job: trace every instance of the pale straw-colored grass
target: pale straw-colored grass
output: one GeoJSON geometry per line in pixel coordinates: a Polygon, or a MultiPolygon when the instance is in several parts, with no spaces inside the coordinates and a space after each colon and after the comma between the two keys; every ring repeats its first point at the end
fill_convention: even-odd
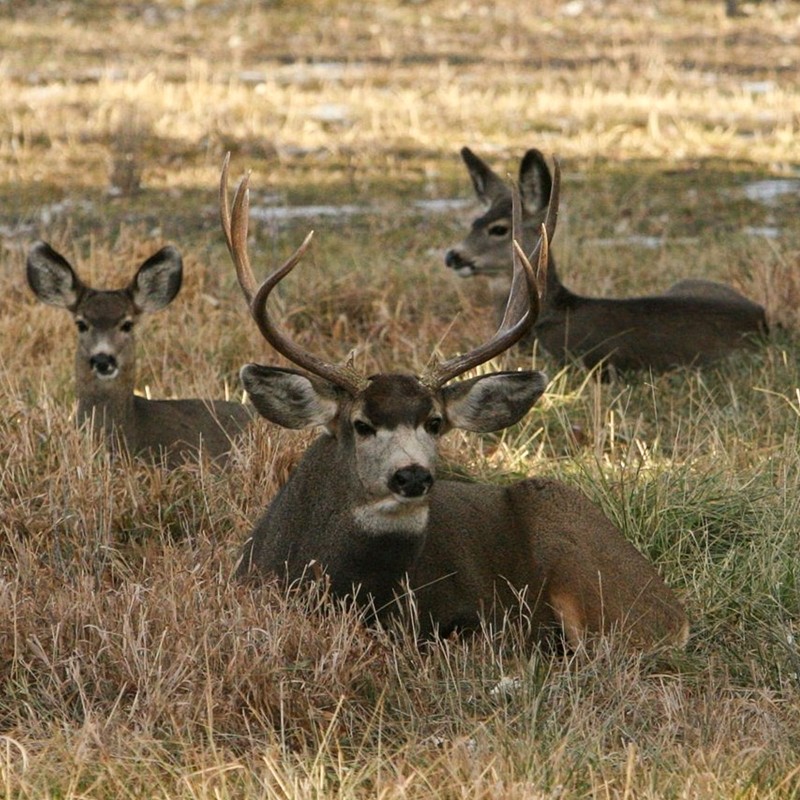
{"type": "Polygon", "coordinates": [[[729,21],[720,2],[592,3],[545,2],[362,4],[348,11],[324,1],[276,5],[161,1],[140,8],[98,3],[33,4],[0,12],[0,176],[5,188],[0,206],[0,626],[0,791],[7,797],[315,798],[797,797],[800,474],[800,367],[797,356],[797,198],[786,194],[770,205],[746,200],[741,187],[755,178],[795,176],[800,103],[796,70],[799,17],[794,3],[742,4],[751,16],[729,21]],[[783,325],[763,347],[701,374],[690,371],[605,383],[571,365],[560,369],[541,353],[504,355],[493,367],[535,365],[551,374],[550,390],[523,424],[496,436],[451,435],[443,447],[447,471],[496,482],[534,473],[558,477],[586,491],[659,569],[684,600],[694,628],[687,652],[628,658],[610,642],[591,654],[530,652],[516,627],[416,647],[411,629],[375,630],[317,587],[300,594],[230,581],[241,543],[312,437],[258,423],[223,470],[192,463],[170,474],[146,463],[112,460],[74,429],[73,325],[66,313],[37,305],[24,283],[24,253],[34,237],[48,238],[94,285],[123,286],[143,259],[169,240],[184,252],[186,281],[173,307],[140,323],[140,389],[156,397],[238,395],[237,370],[248,361],[274,362],[245,311],[216,221],[216,187],[222,154],[232,149],[234,176],[251,167],[253,205],[361,204],[365,211],[351,216],[253,222],[250,249],[259,276],[286,257],[312,225],[318,232],[310,257],[280,290],[279,311],[297,339],[333,360],[355,348],[357,365],[367,371],[423,366],[436,346],[448,354],[488,334],[484,286],[456,278],[441,266],[442,251],[461,237],[478,206],[436,214],[414,207],[416,199],[469,198],[472,191],[456,152],[465,143],[513,173],[525,148],[535,146],[565,158],[564,207],[554,247],[565,281],[582,292],[607,295],[657,291],[688,275],[726,280],[765,304],[772,322],[783,325]],[[107,191],[130,156],[140,177],[115,197],[107,191]],[[746,227],[776,227],[777,239],[747,236],[746,227]],[[629,242],[630,233],[661,239],[653,250],[629,242]]]}

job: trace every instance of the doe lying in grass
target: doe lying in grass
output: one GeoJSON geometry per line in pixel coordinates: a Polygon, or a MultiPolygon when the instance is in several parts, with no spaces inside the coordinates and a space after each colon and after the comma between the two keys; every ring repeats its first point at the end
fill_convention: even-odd
{"type": "MultiPolygon", "coordinates": [[[[645,369],[660,371],[682,365],[702,366],[747,345],[768,331],[764,309],[725,284],[699,279],[682,280],[660,295],[619,299],[582,297],[567,289],[560,281],[552,254],[547,265],[547,280],[540,316],[527,343],[536,338],[544,349],[563,363],[573,356],[590,368],[601,362],[622,370],[645,369]]],[[[479,199],[489,206],[488,211],[473,222],[468,237],[447,252],[444,263],[462,277],[481,275],[488,276],[497,316],[502,315],[511,282],[510,238],[511,234],[511,193],[505,182],[466,146],[461,152],[479,199]]],[[[550,199],[552,179],[546,162],[539,150],[531,149],[523,157],[518,175],[523,212],[523,243],[527,253],[535,244],[538,229],[550,199]]]]}
{"type": "MultiPolygon", "coordinates": [[[[248,179],[243,179],[229,210],[226,159],[221,178],[221,217],[230,253],[253,317],[267,342],[304,371],[251,364],[242,368],[241,379],[259,413],[290,430],[322,425],[326,431],[311,445],[246,542],[237,574],[285,575],[290,581],[301,579],[311,562],[326,570],[334,593],[371,599],[379,613],[388,613],[405,582],[414,591],[422,636],[478,626],[480,617],[520,612],[520,595],[525,597],[535,639],[560,625],[570,644],[619,628],[633,646],[647,648],[660,644],[683,644],[689,630],[682,606],[651,565],[583,494],[555,480],[528,479],[509,486],[434,480],[438,439],[453,427],[480,432],[500,430],[519,421],[546,389],[547,377],[538,371],[496,372],[453,383],[449,381],[511,347],[532,325],[538,312],[538,289],[529,262],[515,253],[512,286],[503,320],[493,338],[466,354],[435,364],[420,376],[392,372],[364,377],[348,365],[333,365],[302,349],[276,326],[266,307],[272,290],[301,260],[310,238],[258,288],[247,255],[248,179]]],[[[534,254],[544,273],[548,239],[555,232],[559,174],[557,169],[550,212],[534,254]]]]}
{"type": "Polygon", "coordinates": [[[36,242],[31,249],[27,261],[27,279],[32,290],[42,302],[69,310],[74,319],[78,334],[75,368],[75,380],[79,425],[87,424],[102,432],[112,450],[121,444],[132,454],[147,454],[166,461],[171,467],[181,463],[187,455],[195,457],[200,449],[214,459],[230,452],[232,438],[243,430],[252,418],[252,411],[242,403],[196,399],[150,400],[134,394],[136,376],[134,328],[140,314],[165,308],[177,295],[182,283],[182,260],[178,251],[171,246],[164,247],[144,262],[128,286],[120,290],[96,290],[83,283],[66,259],[44,242],[36,242]]]}

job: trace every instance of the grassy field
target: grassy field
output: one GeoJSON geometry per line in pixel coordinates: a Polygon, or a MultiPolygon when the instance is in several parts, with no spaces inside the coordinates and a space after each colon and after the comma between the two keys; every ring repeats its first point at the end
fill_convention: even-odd
{"type": "Polygon", "coordinates": [[[359,3],[66,0],[0,4],[0,384],[4,408],[0,421],[0,792],[6,798],[558,798],[787,798],[800,796],[800,358],[800,4],[792,2],[741,3],[745,16],[727,19],[722,2],[476,2],[359,3]],[[559,154],[564,171],[563,210],[554,248],[565,283],[580,292],[612,296],[656,291],[687,275],[725,280],[766,305],[774,330],[766,346],[709,369],[602,383],[573,366],[560,370],[542,354],[510,354],[502,363],[546,369],[552,386],[525,422],[498,436],[451,435],[444,448],[451,467],[494,482],[532,474],[555,476],[585,490],[655,564],[684,601],[693,625],[686,652],[628,658],[612,647],[560,657],[524,651],[514,630],[417,647],[409,636],[371,629],[316,589],[300,596],[230,582],[231,570],[255,518],[281,484],[311,437],[258,424],[223,471],[197,462],[170,473],[144,463],[112,462],[74,429],[73,324],[67,314],[38,305],[24,282],[25,254],[34,239],[46,238],[98,286],[121,286],[144,258],[168,241],[182,249],[187,272],[176,304],[140,325],[140,390],[156,397],[237,395],[240,365],[275,360],[250,321],[219,231],[216,191],[223,154],[230,149],[234,176],[252,168],[252,259],[259,275],[281,260],[315,227],[312,257],[283,286],[283,314],[297,338],[321,354],[341,360],[353,346],[360,369],[420,368],[437,345],[449,354],[490,333],[485,287],[446,271],[442,258],[479,210],[457,151],[465,144],[512,175],[527,147],[559,154]]]}

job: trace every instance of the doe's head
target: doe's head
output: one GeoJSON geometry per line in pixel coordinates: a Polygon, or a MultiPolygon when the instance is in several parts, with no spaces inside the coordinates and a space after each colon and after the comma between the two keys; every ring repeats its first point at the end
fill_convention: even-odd
{"type": "MultiPolygon", "coordinates": [[[[477,275],[510,277],[512,230],[512,193],[508,184],[468,148],[461,149],[462,158],[469,172],[477,197],[488,209],[473,221],[468,235],[458,244],[448,250],[445,255],[445,265],[453,270],[461,277],[471,277],[477,275]]],[[[522,233],[517,235],[519,241],[527,250],[536,239],[549,206],[553,184],[553,178],[543,154],[538,149],[529,149],[520,163],[518,182],[522,214],[522,233]]]]}
{"type": "Polygon", "coordinates": [[[77,361],[98,381],[112,381],[124,370],[135,365],[134,329],[140,314],[159,310],[167,306],[179,292],[182,280],[182,259],[177,249],[167,245],[143,262],[127,287],[117,290],[97,290],[85,284],[67,260],[47,243],[40,241],[33,245],[28,255],[26,270],[28,285],[41,302],[67,310],[72,314],[78,333],[77,361]]]}

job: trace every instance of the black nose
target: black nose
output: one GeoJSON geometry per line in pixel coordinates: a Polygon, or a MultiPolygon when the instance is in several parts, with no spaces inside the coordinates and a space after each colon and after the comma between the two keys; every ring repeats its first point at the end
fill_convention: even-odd
{"type": "Polygon", "coordinates": [[[449,249],[445,255],[445,265],[450,268],[459,268],[469,265],[455,249],[449,249]]]}
{"type": "Polygon", "coordinates": [[[398,469],[391,477],[388,483],[389,489],[394,493],[406,497],[419,497],[425,495],[433,485],[434,480],[430,471],[423,467],[415,465],[398,469]]]}
{"type": "Polygon", "coordinates": [[[90,360],[90,365],[93,370],[100,375],[106,376],[112,374],[117,370],[118,366],[116,358],[110,354],[101,353],[91,357],[90,360]]]}

